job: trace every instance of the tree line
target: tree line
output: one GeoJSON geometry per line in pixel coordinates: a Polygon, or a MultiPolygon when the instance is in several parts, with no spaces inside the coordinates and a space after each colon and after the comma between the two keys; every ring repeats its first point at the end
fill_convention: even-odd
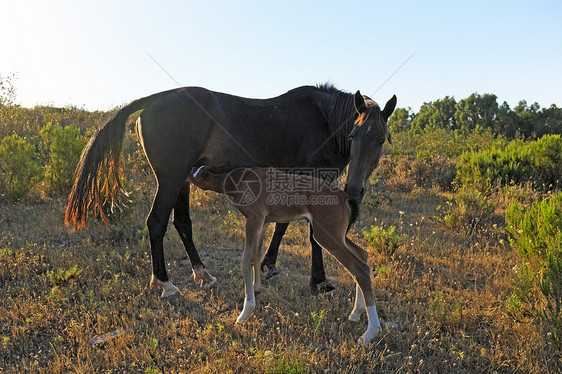
{"type": "Polygon", "coordinates": [[[528,139],[533,138],[539,138],[547,134],[562,134],[562,109],[553,104],[547,108],[541,108],[537,102],[530,105],[524,100],[519,101],[518,105],[512,110],[505,101],[499,106],[497,96],[493,94],[483,94],[473,93],[468,98],[457,101],[452,97],[446,96],[445,98],[425,103],[420,108],[418,113],[414,113],[410,108],[397,108],[389,121],[390,131],[410,131],[419,133],[427,129],[443,128],[449,130],[456,130],[466,133],[477,130],[490,130],[509,139],[520,137],[528,139]]]}

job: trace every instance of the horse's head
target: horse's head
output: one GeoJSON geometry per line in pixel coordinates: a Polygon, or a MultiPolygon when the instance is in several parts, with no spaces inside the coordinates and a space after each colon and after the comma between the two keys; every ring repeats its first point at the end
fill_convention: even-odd
{"type": "Polygon", "coordinates": [[[362,96],[358,90],[354,98],[355,108],[357,115],[354,127],[349,136],[351,143],[350,161],[347,180],[345,187],[345,191],[358,202],[362,201],[368,179],[371,173],[377,166],[382,153],[383,143],[388,139],[390,144],[391,139],[386,122],[394,110],[396,105],[396,96],[394,95],[386,104],[383,110],[372,100],[362,96]]]}
{"type": "Polygon", "coordinates": [[[194,185],[204,190],[212,190],[217,192],[221,192],[219,187],[222,187],[222,180],[225,178],[219,175],[212,172],[207,166],[201,166],[197,168],[193,168],[191,173],[189,179],[194,185]]]}

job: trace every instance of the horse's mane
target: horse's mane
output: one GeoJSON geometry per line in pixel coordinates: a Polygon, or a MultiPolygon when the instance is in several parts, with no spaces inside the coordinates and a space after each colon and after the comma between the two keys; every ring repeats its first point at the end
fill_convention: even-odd
{"type": "Polygon", "coordinates": [[[321,108],[328,123],[329,134],[337,150],[343,155],[348,155],[350,151],[351,143],[347,138],[352,129],[354,121],[357,116],[354,105],[353,95],[338,89],[331,83],[327,82],[321,84],[317,84],[317,88],[331,95],[323,100],[321,108]]]}

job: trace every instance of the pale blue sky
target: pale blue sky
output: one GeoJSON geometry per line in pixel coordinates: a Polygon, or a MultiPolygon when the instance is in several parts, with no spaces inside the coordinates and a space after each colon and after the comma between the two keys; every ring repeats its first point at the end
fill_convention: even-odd
{"type": "Polygon", "coordinates": [[[62,106],[69,105],[104,110],[156,92],[185,85],[195,85],[243,96],[262,98],[275,96],[295,87],[329,80],[339,88],[351,92],[358,90],[382,103],[396,93],[399,107],[411,107],[417,112],[422,103],[450,95],[459,100],[474,92],[497,94],[499,102],[507,101],[512,108],[521,98],[548,108],[552,103],[562,107],[562,5],[561,1],[326,1],[128,1],[106,0],[88,1],[6,0],[0,8],[0,76],[16,73],[17,103],[29,107],[39,104],[62,106]],[[397,73],[396,71],[413,53],[412,57],[397,73]],[[395,72],[394,76],[378,89],[395,72]]]}

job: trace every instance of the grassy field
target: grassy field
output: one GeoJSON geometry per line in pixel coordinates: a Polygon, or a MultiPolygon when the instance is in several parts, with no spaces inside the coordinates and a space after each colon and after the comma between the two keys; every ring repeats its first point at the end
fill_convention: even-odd
{"type": "Polygon", "coordinates": [[[363,200],[361,217],[349,235],[370,252],[369,263],[376,272],[373,281],[376,302],[381,318],[398,324],[398,331],[387,331],[368,347],[360,347],[355,342],[366,327],[365,315],[358,324],[347,320],[355,290],[350,276],[334,259],[326,255],[327,274],[337,288],[335,295],[312,297],[308,288],[310,257],[307,223],[292,223],[283,241],[279,261],[281,281],[267,286],[259,296],[257,309],[246,325],[233,324],[242,307],[243,293],[240,260],[244,240],[243,219],[221,195],[192,190],[192,210],[195,240],[206,266],[219,281],[213,289],[202,289],[193,282],[190,267],[178,264],[184,253],[179,237],[171,224],[165,242],[170,279],[181,289],[181,296],[162,302],[159,291],[148,288],[151,268],[144,221],[149,208],[153,183],[150,174],[144,173],[135,183],[139,200],[132,212],[109,229],[98,222],[92,222],[87,230],[76,232],[63,226],[64,199],[0,203],[0,372],[81,372],[128,372],[305,373],[421,372],[425,373],[522,372],[549,373],[562,369],[560,353],[551,347],[532,323],[514,320],[504,310],[512,288],[513,274],[519,261],[510,247],[501,224],[503,212],[500,207],[475,230],[451,230],[441,218],[452,193],[435,188],[415,188],[409,192],[397,192],[379,180],[363,200]],[[372,251],[361,233],[373,225],[396,228],[396,234],[405,238],[393,254],[372,251]],[[114,331],[122,334],[94,346],[91,338],[114,331]]]}

